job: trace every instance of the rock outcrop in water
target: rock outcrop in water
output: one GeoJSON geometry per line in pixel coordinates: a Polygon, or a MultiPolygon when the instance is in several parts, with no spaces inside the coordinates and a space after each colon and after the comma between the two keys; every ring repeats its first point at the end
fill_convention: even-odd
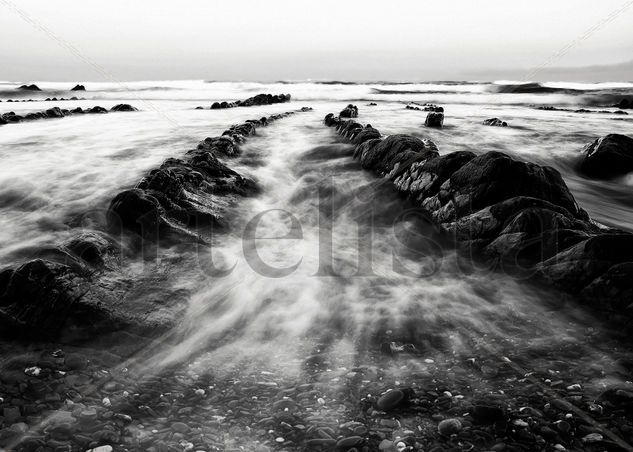
{"type": "Polygon", "coordinates": [[[430,112],[427,116],[425,122],[425,126],[428,127],[435,127],[439,128],[443,127],[444,115],[442,112],[430,112]]]}
{"type": "Polygon", "coordinates": [[[99,331],[126,330],[144,336],[155,336],[173,327],[186,310],[185,293],[163,282],[160,274],[131,279],[121,278],[119,267],[121,250],[112,237],[125,230],[132,238],[141,236],[144,243],[150,243],[168,234],[172,237],[185,237],[195,243],[201,239],[196,230],[200,226],[224,226],[226,210],[241,197],[257,191],[255,183],[232,170],[219,160],[218,156],[230,157],[239,154],[239,144],[256,133],[257,129],[295,112],[286,112],[232,126],[220,137],[207,138],[182,158],[169,158],[159,167],[150,171],[134,188],[118,193],[111,202],[107,214],[108,226],[113,235],[98,231],[85,232],[63,244],[50,260],[36,259],[18,267],[0,272],[0,337],[61,337],[65,340],[93,335],[99,331]]]}
{"type": "Polygon", "coordinates": [[[78,84],[71,89],[71,91],[86,91],[86,89],[84,85],[78,84]]]}
{"type": "MultiPolygon", "coordinates": [[[[62,109],[58,107],[51,108],[44,111],[28,113],[24,115],[19,115],[14,112],[9,112],[4,114],[0,114],[0,124],[17,123],[25,121],[29,121],[43,119],[60,118],[68,116],[86,114],[97,114],[108,113],[108,110],[100,106],[96,106],[91,108],[85,109],[78,107],[71,110],[67,109],[62,109]]],[[[124,111],[137,111],[137,109],[127,104],[120,104],[113,107],[111,111],[119,112],[124,111]]]]}
{"type": "Polygon", "coordinates": [[[483,121],[483,125],[491,126],[506,127],[508,126],[507,122],[503,121],[498,118],[491,118],[483,121]]]}
{"type": "Polygon", "coordinates": [[[591,221],[586,212],[579,207],[558,171],[550,167],[519,161],[501,152],[487,152],[479,155],[463,151],[440,155],[435,145],[429,141],[406,135],[381,136],[375,128],[327,114],[324,122],[355,144],[354,156],[363,167],[390,181],[397,190],[427,212],[433,220],[459,247],[514,271],[519,267],[608,314],[631,316],[626,310],[633,294],[633,234],[602,228],[591,221]],[[372,138],[357,140],[370,127],[372,138]]]}
{"type": "Polygon", "coordinates": [[[227,207],[237,201],[237,198],[256,192],[256,186],[254,182],[241,176],[219,160],[218,156],[232,157],[239,153],[239,144],[256,133],[257,128],[266,126],[278,119],[295,113],[287,112],[232,126],[224,132],[222,136],[207,138],[199,143],[196,149],[189,151],[182,159],[172,158],[168,159],[158,168],[150,171],[134,188],[118,194],[112,201],[108,210],[108,223],[113,230],[128,229],[148,239],[154,239],[172,232],[196,237],[196,228],[203,226],[226,227],[224,215],[227,207]]]}
{"type": "Polygon", "coordinates": [[[442,106],[438,106],[434,104],[426,103],[420,106],[414,103],[410,104],[407,104],[405,108],[411,110],[423,111],[438,112],[444,112],[444,108],[442,106]]]}
{"type": "Polygon", "coordinates": [[[37,85],[33,84],[27,85],[25,84],[18,87],[18,90],[27,91],[41,91],[41,90],[37,85]]]}
{"type": "MultiPolygon", "coordinates": [[[[275,95],[271,94],[259,94],[242,101],[229,102],[225,101],[219,102],[214,102],[209,109],[224,109],[238,107],[246,107],[266,105],[289,102],[291,99],[291,94],[279,94],[275,95]]],[[[196,107],[196,109],[205,109],[202,107],[196,107]]]]}
{"type": "Polygon", "coordinates": [[[607,179],[612,178],[633,172],[633,139],[627,136],[618,134],[610,134],[596,140],[585,147],[582,151],[584,155],[582,160],[579,165],[578,169],[583,174],[590,177],[600,179],[607,179]]]}
{"type": "Polygon", "coordinates": [[[344,118],[354,118],[358,117],[358,107],[354,105],[350,104],[342,110],[339,114],[339,117],[344,118]]]}

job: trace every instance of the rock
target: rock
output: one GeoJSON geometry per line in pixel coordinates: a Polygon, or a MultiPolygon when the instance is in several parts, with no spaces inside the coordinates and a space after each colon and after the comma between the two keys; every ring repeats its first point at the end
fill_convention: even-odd
{"type": "Polygon", "coordinates": [[[460,420],[455,418],[449,418],[451,419],[446,419],[442,421],[438,424],[438,431],[440,435],[444,436],[448,436],[459,433],[463,429],[462,424],[460,420]]]}
{"type": "Polygon", "coordinates": [[[103,445],[90,449],[86,450],[86,452],[111,452],[113,451],[113,447],[109,445],[103,445]]]}
{"type": "Polygon", "coordinates": [[[395,169],[405,162],[410,162],[414,160],[426,160],[439,155],[434,145],[430,143],[411,136],[398,134],[388,136],[384,140],[374,139],[367,140],[360,146],[356,150],[355,155],[360,161],[363,168],[373,170],[380,175],[390,174],[395,169]]]}
{"type": "Polygon", "coordinates": [[[443,113],[439,112],[430,112],[427,116],[425,122],[425,126],[428,127],[436,127],[440,128],[443,127],[444,115],[443,113]]]}
{"type": "Polygon", "coordinates": [[[495,126],[506,127],[507,123],[497,118],[491,118],[483,121],[483,125],[491,126],[495,126]]]}
{"type": "Polygon", "coordinates": [[[340,118],[354,118],[358,117],[358,107],[354,105],[350,104],[340,112],[339,115],[340,118]]]}
{"type": "Polygon", "coordinates": [[[37,85],[33,84],[27,85],[26,84],[19,87],[18,88],[19,90],[28,91],[41,91],[41,90],[37,85]]]}
{"type": "Polygon", "coordinates": [[[68,250],[73,255],[91,265],[103,265],[112,253],[117,249],[109,237],[104,233],[97,231],[86,231],[72,238],[64,244],[64,248],[68,250]]]}
{"type": "Polygon", "coordinates": [[[633,171],[633,138],[624,135],[616,134],[609,134],[592,142],[583,149],[584,156],[578,167],[579,171],[583,174],[590,177],[598,179],[607,179],[623,175],[633,171]]]}
{"type": "Polygon", "coordinates": [[[351,436],[344,438],[340,439],[336,444],[336,448],[342,451],[346,451],[354,447],[360,446],[363,442],[363,438],[359,436],[351,436]]]}
{"type": "Polygon", "coordinates": [[[111,111],[122,112],[138,111],[138,109],[128,104],[117,104],[111,108],[111,111]]]}
{"type": "Polygon", "coordinates": [[[602,435],[598,433],[590,433],[582,438],[582,442],[585,443],[596,443],[600,442],[604,439],[602,435]]]}
{"type": "Polygon", "coordinates": [[[61,109],[57,107],[52,108],[45,111],[46,116],[50,118],[60,118],[64,116],[64,114],[61,109]]]}
{"type": "Polygon", "coordinates": [[[190,429],[188,425],[182,422],[175,422],[171,424],[171,429],[176,432],[181,433],[183,434],[188,432],[190,429]]]}
{"type": "Polygon", "coordinates": [[[238,101],[237,104],[239,106],[245,107],[261,105],[269,105],[279,103],[289,102],[291,98],[290,94],[281,94],[277,95],[265,94],[259,94],[243,101],[238,101]]]}
{"type": "Polygon", "coordinates": [[[407,401],[406,393],[403,391],[398,389],[394,389],[389,391],[384,394],[377,400],[376,405],[379,410],[387,412],[397,408],[405,404],[407,401]]]}
{"type": "Polygon", "coordinates": [[[475,405],[473,408],[471,413],[474,419],[479,423],[489,425],[504,419],[504,410],[499,407],[494,406],[480,405],[475,405]]]}
{"type": "Polygon", "coordinates": [[[100,106],[96,106],[86,110],[86,113],[99,114],[104,114],[108,112],[107,109],[104,108],[100,106]]]}
{"type": "Polygon", "coordinates": [[[71,89],[71,91],[86,91],[86,89],[84,85],[78,84],[71,89]]]}
{"type": "Polygon", "coordinates": [[[108,224],[115,230],[120,230],[124,228],[132,230],[138,233],[142,236],[150,236],[157,233],[162,223],[161,217],[163,210],[158,200],[153,196],[140,189],[137,188],[121,192],[112,200],[107,213],[108,224]]]}
{"type": "Polygon", "coordinates": [[[614,107],[622,109],[632,109],[633,107],[633,99],[622,99],[618,104],[614,105],[614,107]]]}

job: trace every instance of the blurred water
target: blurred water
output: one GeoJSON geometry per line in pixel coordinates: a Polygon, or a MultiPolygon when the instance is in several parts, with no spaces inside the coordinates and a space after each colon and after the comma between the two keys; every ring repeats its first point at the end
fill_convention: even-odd
{"type": "MultiPolygon", "coordinates": [[[[435,235],[433,227],[418,216],[401,217],[407,207],[392,189],[358,167],[349,154],[351,149],[320,123],[324,115],[352,102],[360,106],[360,122],[373,124],[384,134],[404,133],[431,138],[443,153],[466,149],[478,153],[495,150],[560,169],[581,206],[597,220],[631,230],[633,221],[630,177],[608,182],[593,182],[577,176],[572,169],[584,145],[607,132],[633,135],[633,124],[627,115],[543,111],[530,108],[530,104],[581,107],[633,90],[633,84],[566,85],[550,84],[553,89],[584,91],[546,93],[498,93],[496,84],[442,84],[358,85],[298,83],[220,83],[160,81],[130,83],[126,85],[87,83],[83,101],[0,103],[0,111],[28,112],[58,106],[69,108],[128,102],[143,111],[37,121],[0,126],[0,266],[23,262],[39,248],[58,245],[81,226],[75,220],[91,210],[103,211],[116,191],[133,186],[145,172],[168,157],[181,155],[207,136],[218,135],[231,124],[309,105],[315,111],[292,116],[263,129],[243,146],[243,155],[228,165],[259,182],[263,192],[232,209],[242,227],[231,231],[212,248],[186,258],[197,266],[178,269],[192,284],[189,312],[177,334],[177,345],[153,356],[152,363],[161,366],[206,353],[211,362],[259,368],[268,358],[291,374],[300,373],[302,357],[314,349],[327,350],[348,367],[363,361],[363,354],[387,340],[424,344],[424,356],[469,356],[482,344],[509,355],[515,349],[544,357],[532,360],[531,366],[550,366],[542,350],[560,349],[569,344],[584,352],[582,362],[600,362],[604,369],[615,368],[615,356],[604,353],[609,344],[583,346],[592,322],[584,313],[508,276],[468,267],[435,235]],[[194,110],[215,101],[244,99],[259,92],[292,93],[291,104],[222,110],[194,110]],[[403,109],[407,101],[439,103],[447,109],[444,129],[424,129],[425,112],[403,109]],[[510,123],[510,128],[482,127],[481,120],[496,116],[510,123]],[[261,213],[255,239],[244,240],[245,226],[261,213]],[[220,278],[208,273],[210,263],[234,270],[220,278]]],[[[20,92],[20,98],[70,96],[68,84],[37,82],[43,93],[20,92]]],[[[13,93],[14,85],[0,85],[0,91],[13,93]]]]}

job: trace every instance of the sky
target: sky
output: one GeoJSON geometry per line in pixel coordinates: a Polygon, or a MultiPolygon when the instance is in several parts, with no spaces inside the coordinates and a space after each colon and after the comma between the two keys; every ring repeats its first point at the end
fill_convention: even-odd
{"type": "Polygon", "coordinates": [[[0,80],[24,82],[31,80],[70,81],[111,81],[185,79],[262,81],[312,79],[371,81],[476,80],[566,78],[576,81],[633,80],[633,25],[633,0],[533,0],[526,2],[502,0],[456,1],[396,0],[387,1],[327,0],[236,0],[140,1],[0,0],[0,80]],[[590,66],[598,71],[584,70],[590,66]]]}

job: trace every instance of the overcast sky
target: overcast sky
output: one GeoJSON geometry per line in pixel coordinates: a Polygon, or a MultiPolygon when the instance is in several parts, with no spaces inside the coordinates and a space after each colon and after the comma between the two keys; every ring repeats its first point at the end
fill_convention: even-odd
{"type": "MultiPolygon", "coordinates": [[[[191,79],[224,80],[338,79],[349,80],[455,80],[478,75],[479,79],[498,79],[510,74],[516,78],[545,63],[555,67],[609,65],[633,60],[633,4],[606,23],[611,14],[633,0],[533,0],[528,2],[487,0],[442,1],[270,0],[209,0],[175,1],[85,0],[80,2],[67,0],[0,0],[0,80],[26,81],[30,80],[97,81],[106,80],[100,68],[117,80],[191,79]]],[[[613,80],[633,79],[615,71],[613,80]]],[[[535,81],[547,71],[529,77],[535,81]]]]}

